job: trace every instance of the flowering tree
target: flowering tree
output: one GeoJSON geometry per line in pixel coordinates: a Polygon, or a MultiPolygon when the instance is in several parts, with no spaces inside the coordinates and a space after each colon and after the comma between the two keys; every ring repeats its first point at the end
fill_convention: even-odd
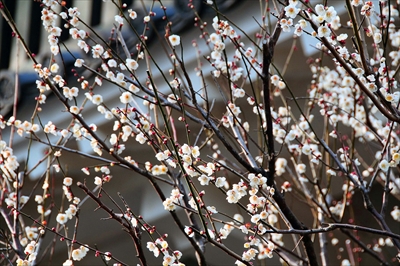
{"type": "Polygon", "coordinates": [[[200,266],[214,261],[207,256],[206,247],[229,257],[228,264],[245,265],[266,263],[274,256],[289,265],[354,265],[369,261],[373,264],[392,264],[400,259],[400,210],[396,204],[400,197],[399,161],[400,155],[399,123],[400,119],[398,82],[400,63],[399,5],[385,1],[342,1],[348,13],[341,18],[327,0],[316,4],[309,1],[260,1],[262,16],[253,22],[259,25],[259,33],[250,36],[219,10],[217,1],[206,1],[216,14],[209,27],[196,12],[195,6],[188,1],[201,35],[189,48],[168,19],[167,7],[157,0],[143,17],[120,1],[112,0],[118,10],[110,39],[105,39],[81,19],[79,9],[65,5],[64,1],[43,0],[41,13],[52,55],[50,62],[40,62],[30,50],[4,3],[0,0],[0,11],[33,64],[37,77],[36,107],[29,122],[20,120],[15,105],[12,117],[0,117],[1,185],[0,210],[4,223],[1,233],[2,264],[35,265],[52,254],[51,247],[60,241],[65,243],[64,265],[72,265],[93,255],[107,263],[148,265],[150,260],[165,265],[183,265],[186,256],[195,256],[200,266]],[[175,235],[159,230],[133,209],[137,203],[126,200],[124,195],[107,193],[111,187],[123,186],[122,176],[113,175],[113,169],[119,167],[144,178],[191,248],[191,252],[183,253],[171,244],[175,235]],[[136,254],[128,262],[88,241],[79,239],[79,211],[92,201],[131,238],[136,254]],[[312,77],[308,84],[289,84],[286,70],[293,52],[288,50],[286,64],[281,68],[274,64],[274,50],[282,35],[293,35],[294,41],[305,36],[315,39],[318,56],[307,61],[306,66],[312,77]],[[147,32],[153,27],[152,20],[156,15],[152,8],[158,4],[163,9],[165,57],[172,63],[168,73],[163,72],[147,42],[147,32]],[[81,169],[86,179],[70,176],[62,161],[67,152],[87,158],[87,165],[81,169]],[[48,146],[48,152],[32,166],[19,164],[37,151],[29,148],[33,142],[48,146]],[[64,53],[74,56],[73,70],[79,85],[71,86],[60,69],[65,67],[64,53]],[[105,135],[86,116],[87,110],[96,107],[98,119],[109,120],[110,129],[105,135]],[[34,170],[44,163],[48,166],[32,190],[25,190],[25,181],[34,170]],[[16,158],[11,147],[15,138],[27,138],[27,158],[16,158]],[[71,118],[68,126],[41,119],[44,112],[57,115],[62,112],[71,118]],[[81,56],[71,52],[72,48],[59,41],[62,31],[67,31],[82,51],[81,56]],[[185,58],[194,51],[198,61],[194,76],[185,63],[185,58]],[[121,31],[128,27],[136,36],[136,46],[129,47],[121,31]],[[101,94],[103,84],[111,84],[116,102],[101,94]],[[145,160],[135,151],[142,145],[153,154],[152,160],[145,160]],[[73,142],[90,143],[91,152],[68,147],[73,142]],[[49,97],[57,98],[62,107],[56,110],[45,107],[49,97]],[[132,24],[139,19],[145,26],[140,33],[132,24]],[[210,95],[216,91],[223,97],[217,103],[210,95]],[[303,209],[300,213],[297,205],[289,204],[288,200],[301,202],[303,209]],[[45,238],[54,239],[48,248],[44,248],[45,238]],[[56,175],[63,178],[62,185],[50,177],[56,175]],[[229,240],[239,234],[240,245],[229,240]],[[63,28],[55,26],[61,19],[65,24],[63,28]],[[301,212],[309,216],[306,223],[301,212]],[[199,45],[208,47],[200,52],[199,45]]]}

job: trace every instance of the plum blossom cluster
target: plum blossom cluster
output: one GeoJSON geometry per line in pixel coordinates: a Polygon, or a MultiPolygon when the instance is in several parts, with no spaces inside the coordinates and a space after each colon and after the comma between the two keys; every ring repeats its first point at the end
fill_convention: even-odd
{"type": "MultiPolygon", "coordinates": [[[[380,170],[386,172],[391,167],[395,167],[399,161],[398,157],[399,145],[397,136],[391,128],[390,124],[384,122],[377,111],[376,107],[371,106],[373,112],[367,112],[364,105],[357,101],[362,96],[362,91],[352,78],[347,75],[343,68],[339,66],[334,70],[312,66],[312,71],[318,75],[318,87],[313,88],[310,92],[311,98],[317,98],[321,95],[318,103],[321,115],[327,117],[332,129],[329,135],[335,139],[339,137],[337,127],[341,124],[352,129],[356,138],[363,143],[367,143],[377,141],[385,141],[390,138],[390,152],[389,159],[383,157],[381,152],[377,152],[376,163],[380,170]],[[320,94],[321,90],[324,93],[320,94]]],[[[360,69],[354,69],[354,72],[358,74],[361,81],[368,89],[373,87],[372,91],[377,92],[377,84],[382,86],[380,90],[382,96],[391,103],[397,102],[399,98],[399,91],[388,92],[384,87],[398,88],[397,81],[390,78],[393,74],[393,70],[387,71],[385,60],[381,58],[376,76],[379,76],[379,81],[375,79],[375,74],[365,76],[364,71],[360,69]]],[[[357,160],[353,161],[348,153],[341,149],[337,152],[339,152],[342,163],[349,166],[353,164],[360,165],[357,160]]],[[[362,171],[362,176],[365,178],[370,176],[373,168],[367,167],[362,171]]],[[[398,177],[393,177],[394,185],[392,193],[396,194],[398,190],[398,177]]]]}
{"type": "Polygon", "coordinates": [[[61,35],[62,29],[56,26],[56,24],[58,19],[58,15],[52,11],[52,7],[53,8],[58,4],[57,1],[47,1],[47,3],[45,3],[45,8],[42,9],[42,14],[41,18],[43,25],[43,26],[48,33],[49,33],[48,37],[48,41],[50,45],[50,50],[52,54],[57,55],[59,52],[59,48],[58,39],[61,35]]]}
{"type": "MultiPolygon", "coordinates": [[[[268,222],[269,226],[274,226],[278,220],[276,215],[277,209],[273,207],[269,207],[270,199],[274,194],[275,190],[267,185],[267,178],[260,174],[256,175],[252,173],[247,176],[248,183],[246,183],[242,180],[237,184],[233,184],[232,189],[228,190],[226,194],[228,203],[237,203],[240,199],[249,194],[249,204],[247,204],[247,211],[251,214],[251,222],[255,224],[255,233],[258,235],[264,235],[267,230],[266,223],[268,222]]],[[[249,261],[255,259],[258,253],[258,259],[271,258],[272,256],[273,247],[272,243],[264,243],[265,241],[255,237],[250,237],[251,241],[244,245],[249,249],[243,253],[242,260],[249,261]],[[250,247],[255,245],[259,250],[250,247]]],[[[226,238],[228,234],[235,228],[226,224],[220,232],[221,238],[226,238]]],[[[244,234],[248,234],[248,229],[244,224],[239,228],[244,234]]]]}
{"type": "Polygon", "coordinates": [[[163,204],[165,209],[169,211],[172,211],[176,209],[176,205],[179,204],[180,204],[180,200],[181,200],[183,196],[179,191],[179,189],[173,189],[171,192],[171,196],[164,201],[163,204]]]}
{"type": "Polygon", "coordinates": [[[9,147],[8,146],[6,142],[2,140],[0,140],[0,168],[3,174],[10,182],[14,182],[14,186],[18,186],[18,183],[13,181],[16,181],[17,174],[16,171],[18,169],[19,165],[17,157],[13,154],[13,149],[9,147]]]}
{"type": "Polygon", "coordinates": [[[28,259],[26,260],[24,260],[20,259],[19,263],[26,263],[29,265],[34,262],[35,262],[38,251],[37,249],[38,247],[38,243],[35,241],[31,241],[30,243],[26,245],[24,252],[28,255],[28,259]]]}
{"type": "Polygon", "coordinates": [[[148,250],[152,252],[155,257],[157,257],[161,254],[163,254],[163,260],[162,265],[165,266],[172,265],[183,266],[184,264],[178,261],[182,258],[182,253],[178,250],[172,251],[169,246],[168,242],[166,240],[167,235],[163,235],[165,236],[158,238],[153,242],[147,242],[147,246],[148,250]]]}
{"type": "Polygon", "coordinates": [[[77,249],[72,250],[72,259],[75,261],[79,261],[83,259],[86,255],[89,250],[88,248],[84,246],[81,246],[77,249]]]}
{"type": "Polygon", "coordinates": [[[73,180],[71,177],[65,177],[63,182],[64,186],[63,187],[64,193],[66,197],[70,203],[68,209],[67,209],[63,212],[58,213],[56,217],[56,221],[61,225],[63,225],[73,218],[76,214],[78,210],[78,204],[80,203],[80,199],[78,197],[74,197],[70,187],[72,186],[73,180]]]}
{"type": "MultiPolygon", "coordinates": [[[[221,74],[225,75],[229,75],[232,82],[236,82],[242,77],[243,73],[243,68],[237,64],[241,57],[235,56],[233,61],[227,61],[228,59],[224,58],[225,42],[228,41],[237,41],[240,37],[227,21],[219,20],[219,17],[214,17],[212,26],[216,32],[211,34],[209,40],[213,46],[213,50],[210,58],[212,65],[215,69],[213,73],[215,77],[219,77],[221,74]]],[[[249,57],[251,53],[249,50],[249,57]]]]}
{"type": "Polygon", "coordinates": [[[313,21],[319,25],[317,33],[317,36],[321,38],[326,37],[324,38],[329,38],[332,33],[330,29],[335,30],[339,29],[340,25],[340,18],[337,14],[336,9],[332,6],[328,7],[321,4],[317,4],[314,9],[315,10],[315,14],[313,14],[313,21]]]}
{"type": "MultiPolygon", "coordinates": [[[[275,245],[271,242],[267,242],[255,237],[249,237],[250,241],[245,243],[245,247],[248,247],[248,250],[244,251],[242,255],[242,259],[245,261],[249,261],[257,259],[262,260],[266,258],[272,258],[273,254],[273,250],[275,249],[275,245]],[[251,248],[251,246],[253,246],[256,248],[251,248]]],[[[245,265],[239,261],[236,261],[236,265],[245,265]]]]}

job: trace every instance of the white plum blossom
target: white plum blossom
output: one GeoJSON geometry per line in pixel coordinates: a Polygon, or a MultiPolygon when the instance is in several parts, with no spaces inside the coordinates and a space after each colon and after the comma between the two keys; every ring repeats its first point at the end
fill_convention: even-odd
{"type": "Polygon", "coordinates": [[[280,176],[284,173],[286,172],[287,160],[284,158],[278,158],[275,163],[276,172],[278,176],[280,176]]]}
{"type": "Polygon", "coordinates": [[[124,24],[123,19],[120,15],[115,15],[115,17],[114,17],[116,22],[121,26],[124,24]]]}
{"type": "Polygon", "coordinates": [[[92,52],[93,58],[99,58],[104,54],[104,50],[103,46],[99,45],[101,44],[96,44],[96,45],[92,47],[92,52]]]}
{"type": "Polygon", "coordinates": [[[79,107],[75,106],[70,106],[70,109],[69,110],[71,113],[76,115],[79,114],[79,107]]]}
{"type": "Polygon", "coordinates": [[[172,200],[174,199],[168,198],[167,199],[163,201],[164,209],[170,211],[172,211],[176,209],[176,206],[174,201],[172,200]]]}
{"type": "Polygon", "coordinates": [[[133,20],[137,18],[137,13],[131,9],[128,9],[128,13],[130,18],[133,20]]]}
{"type": "Polygon", "coordinates": [[[210,180],[212,179],[208,176],[204,174],[203,174],[199,177],[198,178],[198,179],[201,185],[204,186],[208,185],[210,180]]]}
{"type": "Polygon", "coordinates": [[[221,187],[225,187],[227,183],[226,178],[224,177],[218,177],[215,182],[215,186],[219,188],[221,187]]]}
{"type": "Polygon", "coordinates": [[[76,249],[73,250],[71,256],[72,254],[72,259],[75,261],[79,261],[83,259],[86,255],[89,250],[88,248],[84,246],[80,246],[80,248],[76,249]]]}
{"type": "Polygon", "coordinates": [[[73,179],[70,177],[65,177],[63,181],[63,184],[66,186],[71,186],[72,185],[73,179]]]}
{"type": "Polygon", "coordinates": [[[130,58],[126,59],[126,66],[129,70],[133,71],[138,70],[136,69],[140,66],[139,65],[136,61],[137,60],[132,59],[128,59],[130,58]]]}
{"type": "Polygon", "coordinates": [[[398,206],[395,206],[393,210],[390,213],[392,217],[395,221],[400,222],[400,210],[398,206]]]}
{"type": "Polygon", "coordinates": [[[76,59],[75,63],[74,64],[75,67],[82,67],[84,63],[84,60],[82,59],[78,59],[80,58],[76,59]]]}
{"type": "Polygon", "coordinates": [[[386,160],[381,160],[379,164],[379,168],[383,171],[386,172],[389,168],[390,165],[388,161],[386,160]]]}
{"type": "Polygon", "coordinates": [[[102,104],[103,102],[103,98],[100,94],[96,94],[96,95],[91,96],[91,100],[93,104],[98,105],[102,104]]]}
{"type": "Polygon", "coordinates": [[[132,94],[129,92],[123,92],[119,98],[120,98],[121,103],[126,104],[128,104],[132,102],[133,100],[132,94]]]}
{"type": "Polygon", "coordinates": [[[168,37],[169,41],[172,46],[176,46],[180,45],[180,36],[178,35],[172,34],[174,35],[171,35],[168,37]]]}
{"type": "Polygon", "coordinates": [[[63,225],[64,224],[68,221],[68,219],[67,215],[63,213],[59,213],[56,218],[56,220],[59,224],[63,225]]]}
{"type": "Polygon", "coordinates": [[[301,9],[296,7],[296,5],[290,4],[284,8],[285,12],[285,15],[293,19],[295,18],[300,11],[301,9]]]}
{"type": "Polygon", "coordinates": [[[322,38],[323,37],[328,38],[330,36],[331,32],[331,31],[327,26],[323,25],[319,27],[318,30],[318,37],[322,38]]]}

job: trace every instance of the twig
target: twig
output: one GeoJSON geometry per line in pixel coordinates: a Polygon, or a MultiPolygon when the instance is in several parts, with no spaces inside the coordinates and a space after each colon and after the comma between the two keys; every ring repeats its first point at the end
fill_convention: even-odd
{"type": "MultiPolygon", "coordinates": [[[[72,242],[74,240],[60,233],[54,228],[47,227],[47,226],[41,223],[35,219],[31,216],[22,212],[20,212],[20,214],[29,219],[34,223],[40,226],[40,227],[61,237],[64,239],[72,242]]],[[[84,246],[90,250],[99,254],[110,257],[110,255],[109,253],[100,251],[85,244],[77,240],[76,239],[74,243],[79,245],[84,246]]],[[[128,264],[123,262],[116,258],[112,256],[111,257],[111,258],[122,265],[124,265],[128,266],[128,264]]]]}
{"type": "MultiPolygon", "coordinates": [[[[344,167],[340,162],[336,155],[327,145],[324,140],[320,139],[321,144],[334,160],[340,169],[352,183],[360,189],[362,195],[364,200],[365,208],[369,211],[370,211],[373,216],[377,221],[381,227],[383,229],[391,233],[391,230],[384,219],[383,218],[375,208],[370,199],[369,196],[368,192],[363,184],[355,181],[353,177],[350,174],[344,167]]],[[[399,251],[400,249],[400,243],[399,239],[393,238],[394,245],[396,246],[399,251]]]]}
{"type": "Polygon", "coordinates": [[[82,183],[78,181],[77,186],[80,188],[97,203],[99,207],[107,212],[111,217],[113,219],[120,223],[127,231],[134,241],[135,246],[137,254],[137,256],[141,263],[141,265],[147,265],[146,259],[140,244],[139,238],[138,240],[135,230],[133,229],[131,224],[126,222],[126,220],[119,216],[115,214],[113,210],[108,207],[95,195],[82,183]]]}
{"type": "Polygon", "coordinates": [[[236,139],[240,146],[248,161],[252,167],[258,167],[258,166],[248,149],[243,138],[238,129],[235,123],[237,123],[236,122],[232,116],[228,115],[228,120],[231,128],[233,132],[236,139]]]}

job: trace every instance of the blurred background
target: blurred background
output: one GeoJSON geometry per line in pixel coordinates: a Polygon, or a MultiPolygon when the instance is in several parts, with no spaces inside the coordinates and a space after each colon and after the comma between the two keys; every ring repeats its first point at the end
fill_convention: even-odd
{"type": "MultiPolygon", "coordinates": [[[[29,121],[35,106],[34,99],[37,95],[36,81],[37,77],[32,68],[32,64],[17,41],[7,23],[1,18],[0,26],[0,112],[6,119],[13,114],[13,103],[16,85],[18,89],[17,119],[29,121]]],[[[111,168],[112,181],[104,187],[110,195],[119,203],[117,192],[121,193],[135,214],[143,216],[148,223],[156,226],[160,233],[167,233],[175,236],[168,239],[171,247],[182,251],[185,265],[196,265],[192,250],[182,233],[177,230],[168,212],[164,210],[160,200],[146,179],[139,175],[116,166],[111,168]]],[[[107,214],[101,210],[95,211],[97,205],[89,199],[81,208],[78,235],[79,240],[103,251],[108,251],[128,264],[137,264],[134,247],[129,237],[115,221],[107,219],[107,214]]],[[[304,96],[310,84],[311,74],[306,63],[308,59],[318,56],[315,47],[315,40],[306,36],[294,41],[291,34],[283,33],[275,52],[275,64],[280,70],[286,65],[286,78],[296,96],[304,96]],[[291,50],[293,53],[288,65],[286,61],[291,50]]],[[[47,34],[43,29],[40,18],[42,9],[40,3],[27,0],[4,0],[30,49],[44,66],[49,65],[51,56],[47,39],[47,34]]],[[[208,49],[199,38],[201,32],[198,27],[194,27],[194,11],[188,7],[188,0],[164,1],[174,34],[180,35],[183,46],[186,65],[191,77],[196,78],[197,57],[192,44],[192,40],[197,40],[203,56],[208,55],[208,49]]],[[[74,6],[78,7],[82,19],[105,39],[110,37],[117,9],[111,1],[66,0],[66,7],[74,6]]],[[[260,2],[256,0],[243,1],[239,0],[217,0],[220,11],[224,14],[249,36],[253,38],[260,30],[258,23],[261,17],[260,2]]],[[[153,10],[156,14],[147,35],[151,53],[165,74],[171,68],[164,37],[165,22],[162,20],[163,12],[156,3],[153,10]]],[[[66,50],[61,49],[64,63],[59,60],[63,75],[69,86],[80,86],[73,74],[69,71],[75,61],[74,56],[82,58],[90,65],[90,52],[87,56],[77,47],[75,41],[69,38],[68,31],[64,30],[60,39],[72,51],[73,57],[66,50]]],[[[94,187],[93,181],[94,173],[88,177],[82,173],[81,168],[99,163],[72,153],[63,152],[61,159],[63,166],[75,181],[87,182],[89,187],[94,187]]],[[[40,115],[43,122],[51,121],[59,127],[67,126],[70,121],[69,114],[65,113],[55,97],[49,95],[40,115]]],[[[85,109],[84,116],[88,123],[96,123],[99,134],[105,138],[110,134],[113,123],[99,116],[94,105],[88,105],[85,109]]],[[[125,154],[131,154],[133,159],[142,164],[149,160],[154,162],[154,154],[147,146],[131,141],[126,144],[125,154]]],[[[131,8],[138,13],[138,18],[132,22],[138,32],[142,32],[143,26],[142,18],[147,14],[154,1],[140,1],[126,0],[127,10],[131,8]]],[[[216,100],[215,110],[222,115],[225,110],[225,104],[210,73],[213,69],[209,66],[204,66],[209,97],[216,100]]],[[[286,200],[306,226],[312,226],[312,215],[306,204],[294,196],[288,195],[286,200]]],[[[45,256],[39,265],[58,265],[67,259],[66,242],[56,241],[54,256],[45,256]]],[[[221,194],[211,189],[207,194],[206,202],[231,215],[240,211],[235,206],[226,204],[221,199],[221,194]]],[[[233,265],[234,260],[210,245],[205,253],[211,265],[233,265]]],[[[111,105],[119,101],[119,90],[111,84],[104,83],[102,87],[97,87],[96,92],[103,95],[104,101],[111,105]]],[[[208,24],[211,32],[211,25],[215,12],[201,0],[192,0],[194,8],[208,24]]],[[[23,190],[23,194],[29,194],[36,182],[42,179],[46,169],[46,163],[42,163],[30,176],[23,190]]],[[[28,166],[32,167],[47,153],[47,147],[38,143],[32,143],[28,166]]],[[[25,159],[28,142],[24,137],[16,136],[13,142],[14,152],[21,161],[25,159]]],[[[234,231],[225,244],[241,255],[243,248],[243,234],[234,231]]],[[[135,34],[124,27],[123,34],[129,50],[134,53],[137,40],[135,34]]],[[[84,152],[91,152],[90,143],[86,141],[76,142],[72,140],[68,147],[84,152]]],[[[74,265],[99,265],[101,260],[90,253],[80,262],[74,265]]],[[[331,258],[347,257],[346,252],[332,247],[331,258]]],[[[52,186],[61,187],[62,175],[54,173],[52,177],[52,186]]],[[[154,79],[158,87],[163,90],[163,79],[158,71],[154,71],[154,79]]],[[[48,233],[42,249],[51,247],[53,237],[48,233]]],[[[339,1],[335,1],[337,12],[345,12],[344,4],[339,1]]],[[[340,199],[343,180],[334,181],[340,199]]],[[[279,265],[279,258],[275,255],[273,259],[268,261],[265,265],[279,265]]],[[[150,264],[159,265],[161,259],[157,260],[148,252],[150,264]]],[[[89,72],[78,72],[89,80],[94,79],[89,72]]],[[[8,140],[9,132],[2,130],[1,135],[3,140],[8,140]]],[[[195,132],[200,130],[199,125],[191,125],[191,130],[195,132]]],[[[85,194],[78,190],[74,190],[77,196],[83,198],[85,194]]],[[[161,185],[167,196],[171,188],[161,185]]],[[[362,206],[361,197],[355,196],[357,204],[362,206]]],[[[34,201],[25,208],[36,209],[34,201]]],[[[40,185],[32,194],[41,194],[40,185]]],[[[56,209],[54,209],[51,220],[55,223],[56,209]]],[[[55,191],[55,199],[59,199],[61,191],[55,191]]],[[[364,210],[360,206],[359,215],[365,215],[364,210]]],[[[374,221],[369,221],[371,227],[377,227],[374,221]]],[[[147,243],[148,237],[143,234],[143,242],[147,243]]],[[[58,209],[61,202],[58,201],[53,202],[58,209]]],[[[143,75],[143,82],[146,76],[146,72],[137,72],[143,75]]],[[[72,221],[67,224],[70,229],[74,226],[72,221]]],[[[110,207],[116,209],[111,202],[106,200],[110,207]]],[[[281,177],[277,182],[283,183],[285,177],[281,177]]],[[[250,45],[250,41],[242,40],[246,45],[250,45]]],[[[5,228],[4,222],[0,221],[1,228],[5,228]]],[[[185,216],[184,212],[178,211],[181,217],[185,216]]],[[[376,201],[380,200],[381,195],[376,195],[376,201]]],[[[285,236],[289,243],[292,237],[285,236]]],[[[227,43],[227,49],[234,49],[227,43]]]]}

